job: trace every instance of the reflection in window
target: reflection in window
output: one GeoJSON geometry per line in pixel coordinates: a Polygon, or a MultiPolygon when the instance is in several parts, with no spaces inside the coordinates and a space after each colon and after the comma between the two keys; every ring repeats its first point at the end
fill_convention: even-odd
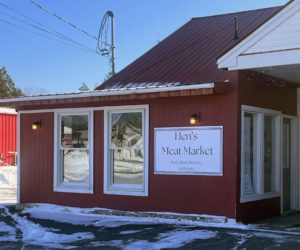
{"type": "Polygon", "coordinates": [[[61,119],[61,146],[64,148],[86,148],[88,145],[88,116],[86,115],[70,115],[68,116],[62,116],[61,119]]]}
{"type": "Polygon", "coordinates": [[[112,151],[113,157],[113,183],[120,184],[137,184],[142,185],[143,183],[143,155],[142,150],[121,149],[117,149],[112,151]]]}
{"type": "Polygon", "coordinates": [[[89,139],[88,141],[89,133],[89,119],[88,115],[62,115],[60,121],[61,140],[60,155],[61,177],[61,182],[72,182],[89,183],[89,139]]]}
{"type": "Polygon", "coordinates": [[[264,116],[264,192],[270,192],[275,191],[275,117],[269,116],[264,116]]]}
{"type": "Polygon", "coordinates": [[[244,181],[244,195],[248,195],[256,192],[256,178],[255,174],[257,166],[255,165],[256,161],[255,160],[257,156],[256,149],[256,136],[257,132],[256,119],[256,114],[246,113],[244,115],[244,177],[243,175],[244,181]]]}
{"type": "Polygon", "coordinates": [[[140,112],[137,112],[133,113],[113,113],[111,117],[112,125],[112,132],[111,130],[112,142],[111,140],[112,147],[142,147],[142,113],[140,112]]]}
{"type": "Polygon", "coordinates": [[[62,155],[61,158],[63,162],[62,163],[64,167],[63,168],[63,182],[77,182],[88,183],[89,181],[89,154],[88,150],[63,150],[61,151],[62,155]]]}
{"type": "Polygon", "coordinates": [[[142,185],[144,181],[144,166],[143,143],[143,116],[142,112],[130,112],[126,113],[111,113],[111,148],[110,152],[111,158],[112,183],[117,184],[135,184],[142,185]]]}

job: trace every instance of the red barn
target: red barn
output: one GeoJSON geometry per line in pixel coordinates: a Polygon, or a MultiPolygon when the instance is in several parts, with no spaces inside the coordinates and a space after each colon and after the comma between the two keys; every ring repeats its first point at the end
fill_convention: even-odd
{"type": "Polygon", "coordinates": [[[16,165],[17,143],[17,113],[15,109],[7,108],[0,108],[0,166],[12,165],[16,165]]]}
{"type": "Polygon", "coordinates": [[[0,100],[0,105],[17,107],[19,118],[19,203],[48,203],[84,207],[99,207],[135,211],[162,211],[218,215],[246,222],[300,209],[300,177],[298,163],[299,126],[297,122],[300,105],[298,88],[300,81],[300,1],[291,1],[285,6],[208,17],[194,18],[92,92],[15,98],[0,100]]]}

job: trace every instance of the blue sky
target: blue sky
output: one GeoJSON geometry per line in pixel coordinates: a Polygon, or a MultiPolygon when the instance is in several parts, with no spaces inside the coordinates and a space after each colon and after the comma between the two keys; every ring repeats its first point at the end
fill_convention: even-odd
{"type": "MultiPolygon", "coordinates": [[[[276,6],[286,4],[287,0],[213,0],[207,1],[199,0],[76,0],[34,0],[39,4],[87,31],[97,36],[102,18],[107,10],[113,10],[115,18],[116,71],[119,71],[156,44],[185,23],[193,17],[206,16],[276,6]]],[[[29,92],[38,93],[43,89],[50,93],[76,92],[83,81],[92,89],[103,81],[104,77],[110,70],[108,59],[92,52],[63,44],[10,25],[1,21],[4,20],[31,30],[36,30],[6,15],[9,14],[27,21],[24,17],[19,16],[0,5],[0,28],[1,33],[0,46],[0,67],[4,65],[18,87],[22,89],[26,88],[29,92]]],[[[51,28],[93,49],[96,48],[97,41],[77,31],[70,26],[41,10],[27,0],[0,0],[0,2],[25,15],[30,17],[51,28]]]]}

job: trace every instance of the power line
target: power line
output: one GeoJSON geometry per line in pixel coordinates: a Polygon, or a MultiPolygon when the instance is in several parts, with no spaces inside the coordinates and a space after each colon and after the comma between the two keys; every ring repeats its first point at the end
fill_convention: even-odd
{"type": "MultiPolygon", "coordinates": [[[[49,39],[57,41],[66,45],[67,45],[81,49],[87,50],[86,48],[80,47],[73,44],[68,43],[52,37],[47,36],[43,34],[26,28],[16,24],[10,22],[6,20],[0,18],[0,22],[2,22],[18,28],[32,33],[36,34],[40,36],[45,37],[49,39]]],[[[93,49],[92,52],[93,52],[97,54],[99,54],[95,51],[93,49]]],[[[90,51],[92,50],[90,50],[88,50],[90,51]]]]}
{"type": "MultiPolygon", "coordinates": [[[[55,36],[73,43],[79,46],[87,49],[93,51],[91,52],[96,52],[96,51],[78,42],[77,42],[71,38],[68,37],[54,30],[53,31],[49,31],[45,29],[35,25],[28,22],[23,19],[21,19],[17,17],[6,13],[0,10],[0,14],[1,12],[2,14],[10,17],[11,18],[15,19],[20,22],[30,26],[34,28],[44,32],[55,36]]],[[[1,6],[1,2],[0,4],[1,6]]],[[[40,25],[42,25],[41,23],[40,25]]]]}
{"type": "Polygon", "coordinates": [[[54,16],[63,22],[71,26],[77,30],[93,38],[98,41],[98,38],[97,37],[82,29],[68,21],[63,18],[59,16],[53,12],[43,7],[37,3],[32,0],[29,0],[30,2],[38,7],[49,14],[53,15],[54,16]]]}
{"type": "Polygon", "coordinates": [[[37,21],[33,19],[32,18],[25,15],[17,11],[3,3],[0,2],[0,5],[8,9],[13,12],[26,18],[27,19],[32,21],[41,26],[45,26],[44,27],[46,26],[37,21]]]}

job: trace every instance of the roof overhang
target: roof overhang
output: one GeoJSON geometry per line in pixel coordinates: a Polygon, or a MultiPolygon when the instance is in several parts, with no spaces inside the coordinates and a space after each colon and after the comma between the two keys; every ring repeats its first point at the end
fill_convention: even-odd
{"type": "Polygon", "coordinates": [[[137,99],[137,100],[150,98],[169,97],[183,96],[200,95],[221,94],[226,92],[229,86],[229,82],[216,83],[207,83],[169,87],[155,87],[119,89],[96,90],[87,92],[64,94],[33,96],[0,99],[0,106],[13,107],[25,107],[37,105],[49,105],[64,104],[93,102],[125,100],[132,100],[137,99]]]}
{"type": "Polygon", "coordinates": [[[297,77],[290,77],[289,81],[299,82],[298,74],[294,70],[296,65],[300,65],[300,0],[289,1],[289,3],[261,26],[230,50],[228,51],[217,60],[218,68],[232,70],[253,69],[261,72],[268,71],[271,75],[273,72],[272,67],[276,75],[273,76],[281,77],[282,75],[278,69],[279,66],[284,75],[290,75],[285,71],[289,71],[290,71],[291,75],[297,75],[297,77]]]}

